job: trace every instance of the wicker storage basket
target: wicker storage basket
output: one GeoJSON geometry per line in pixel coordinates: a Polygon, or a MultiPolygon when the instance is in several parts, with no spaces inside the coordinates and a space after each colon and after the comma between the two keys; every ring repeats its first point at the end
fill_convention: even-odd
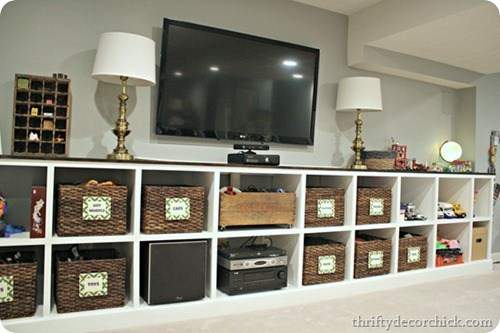
{"type": "Polygon", "coordinates": [[[60,185],[58,195],[58,204],[56,230],[57,236],[81,236],[104,235],[121,235],[127,232],[128,190],[126,186],[106,186],[66,185],[60,185]],[[87,214],[92,211],[83,206],[89,207],[89,202],[99,209],[103,208],[109,212],[100,212],[100,214],[87,214]]]}
{"type": "Polygon", "coordinates": [[[391,223],[392,192],[390,188],[358,188],[357,195],[357,220],[356,224],[361,225],[368,224],[391,223]]]}
{"type": "Polygon", "coordinates": [[[328,239],[317,237],[306,237],[304,247],[303,281],[303,285],[308,285],[333,282],[344,280],[345,260],[345,245],[328,239]]]}
{"type": "Polygon", "coordinates": [[[170,233],[195,232],[201,232],[204,226],[205,212],[205,191],[204,187],[173,186],[144,186],[142,194],[142,213],[141,228],[143,232],[147,234],[170,233]],[[172,213],[176,210],[181,213],[172,213]]]}
{"type": "Polygon", "coordinates": [[[427,268],[427,249],[428,248],[427,237],[425,236],[413,234],[413,237],[409,238],[405,238],[402,233],[400,236],[399,247],[398,272],[427,268]]]}
{"type": "Polygon", "coordinates": [[[392,170],[394,169],[396,153],[393,151],[364,151],[360,154],[362,159],[367,168],[373,170],[392,170]]]}
{"type": "Polygon", "coordinates": [[[380,275],[389,274],[391,266],[392,242],[393,241],[368,235],[359,235],[356,237],[355,254],[354,278],[362,278],[380,275]]]}
{"type": "Polygon", "coordinates": [[[117,252],[113,250],[93,250],[91,251],[80,251],[83,260],[73,261],[67,261],[68,253],[58,253],[56,265],[56,278],[55,283],[57,311],[60,313],[75,312],[124,306],[125,298],[126,258],[119,257],[117,252]],[[105,290],[85,289],[82,284],[85,280],[106,286],[105,290]]]}
{"type": "Polygon", "coordinates": [[[341,188],[306,188],[305,227],[312,227],[335,226],[340,226],[344,224],[344,200],[345,190],[341,188]]]}
{"type": "Polygon", "coordinates": [[[0,278],[3,288],[13,286],[13,294],[8,296],[0,301],[0,320],[33,316],[36,311],[36,297],[37,275],[37,263],[33,259],[35,254],[26,252],[22,252],[22,257],[26,258],[30,258],[32,262],[5,264],[0,264],[0,278]]]}

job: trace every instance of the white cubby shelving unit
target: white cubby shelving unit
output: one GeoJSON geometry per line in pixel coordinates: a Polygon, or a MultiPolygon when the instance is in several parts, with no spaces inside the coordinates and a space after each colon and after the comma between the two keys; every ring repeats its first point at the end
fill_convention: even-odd
{"type": "Polygon", "coordinates": [[[37,331],[66,332],[70,324],[74,333],[109,329],[116,329],[133,325],[151,325],[176,320],[182,320],[298,304],[386,289],[455,276],[492,271],[491,244],[494,175],[481,174],[444,174],[356,171],[326,168],[286,167],[244,167],[221,164],[172,163],[151,161],[119,162],[80,159],[50,160],[18,159],[3,156],[0,160],[0,189],[8,198],[11,219],[14,223],[29,227],[29,209],[31,186],[40,185],[47,186],[46,237],[42,239],[0,239],[0,251],[19,249],[35,251],[40,265],[38,282],[37,313],[33,317],[8,320],[3,323],[17,333],[37,331]],[[90,248],[115,248],[128,257],[127,302],[125,307],[59,315],[53,298],[54,292],[53,259],[56,252],[69,248],[73,243],[90,248]],[[206,239],[209,243],[206,297],[200,301],[152,306],[147,305],[140,295],[140,246],[141,242],[179,240],[206,239]],[[55,232],[55,208],[57,183],[82,183],[90,179],[113,180],[129,188],[128,234],[117,236],[58,237],[55,232]],[[289,257],[288,287],[281,290],[236,296],[228,296],[217,290],[217,250],[219,242],[239,243],[252,236],[271,236],[274,245],[287,249],[289,257]],[[297,195],[296,219],[292,228],[262,227],[218,230],[219,189],[225,185],[267,187],[280,187],[297,195]],[[141,190],[143,185],[177,185],[182,184],[202,186],[206,188],[206,205],[204,231],[197,233],[148,235],[141,233],[141,190]],[[309,286],[302,286],[304,237],[309,235],[320,236],[343,242],[346,246],[345,281],[309,286]],[[345,189],[345,220],[343,226],[321,227],[306,227],[304,221],[306,186],[340,187],[345,189]],[[362,279],[354,279],[355,237],[360,232],[391,239],[393,247],[390,274],[362,279]],[[382,186],[392,188],[392,206],[390,223],[365,225],[356,225],[356,203],[357,187],[382,186]],[[428,265],[426,269],[398,273],[398,255],[399,235],[401,231],[426,235],[428,239],[428,265]],[[435,241],[437,236],[460,239],[464,253],[464,264],[439,268],[435,266],[435,241]],[[485,260],[471,261],[473,224],[485,226],[489,229],[488,254],[485,260]],[[437,201],[459,202],[468,214],[464,219],[437,220],[437,201]],[[424,221],[404,221],[398,212],[401,202],[413,202],[428,219],[424,221]]]}

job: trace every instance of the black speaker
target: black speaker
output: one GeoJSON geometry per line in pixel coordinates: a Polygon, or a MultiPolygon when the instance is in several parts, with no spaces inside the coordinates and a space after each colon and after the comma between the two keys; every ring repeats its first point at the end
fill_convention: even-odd
{"type": "Polygon", "coordinates": [[[163,243],[143,243],[141,246],[141,295],[146,302],[151,305],[197,300],[201,299],[205,297],[207,266],[207,254],[208,240],[196,240],[194,241],[162,242],[163,243]]]}

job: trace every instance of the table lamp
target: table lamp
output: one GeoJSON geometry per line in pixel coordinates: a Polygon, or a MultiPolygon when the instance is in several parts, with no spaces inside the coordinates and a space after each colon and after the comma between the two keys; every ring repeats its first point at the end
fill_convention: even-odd
{"type": "Polygon", "coordinates": [[[101,35],[98,46],[92,76],[93,78],[103,82],[121,85],[121,93],[119,96],[119,116],[113,131],[117,138],[117,145],[113,152],[107,156],[108,159],[121,160],[132,160],[133,156],[128,151],[125,145],[125,138],[130,132],[128,128],[129,123],[126,118],[126,107],[128,98],[127,91],[127,85],[136,86],[150,86],[154,85],[156,80],[155,65],[155,44],[153,40],[142,36],[128,33],[116,32],[109,32],[101,35]]]}
{"type": "Polygon", "coordinates": [[[378,111],[382,111],[381,85],[379,78],[369,77],[348,77],[340,80],[338,87],[336,111],[353,111],[357,112],[357,118],[355,122],[356,126],[356,136],[353,142],[352,148],[355,154],[354,162],[351,167],[353,169],[367,169],[366,165],[364,165],[361,159],[361,154],[364,149],[363,142],[361,135],[363,122],[361,118],[361,112],[378,111]]]}

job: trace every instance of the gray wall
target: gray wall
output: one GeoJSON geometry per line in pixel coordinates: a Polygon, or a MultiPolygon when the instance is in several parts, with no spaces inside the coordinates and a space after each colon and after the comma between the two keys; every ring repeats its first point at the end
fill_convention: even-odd
{"type": "MultiPolygon", "coordinates": [[[[475,135],[476,155],[476,171],[486,171],[488,167],[488,151],[490,139],[490,132],[493,130],[500,130],[500,73],[482,77],[476,83],[476,131],[475,135]]],[[[500,252],[500,203],[497,203],[494,210],[495,220],[493,231],[493,252],[500,252]]],[[[500,169],[500,160],[497,153],[497,174],[500,169]]]]}
{"type": "MultiPolygon", "coordinates": [[[[114,145],[114,138],[110,130],[116,115],[116,103],[117,87],[98,83],[90,77],[97,42],[100,34],[109,31],[121,31],[141,34],[152,38],[158,43],[158,65],[162,19],[166,17],[194,22],[321,48],[321,56],[315,146],[307,148],[273,144],[273,151],[281,154],[284,164],[345,166],[351,156],[350,145],[354,134],[352,114],[336,114],[334,110],[337,81],[344,76],[367,73],[351,70],[346,65],[347,16],[283,0],[84,0],[18,0],[6,6],[0,20],[0,127],[4,152],[10,151],[13,79],[15,73],[21,73],[49,75],[54,72],[67,73],[73,82],[73,111],[70,155],[75,156],[103,157],[114,145]]],[[[410,146],[410,155],[429,162],[436,160],[439,144],[452,136],[453,113],[460,101],[459,93],[448,89],[391,76],[382,76],[384,112],[366,115],[364,137],[368,149],[381,149],[387,147],[391,135],[410,146]]],[[[193,139],[159,138],[152,133],[156,96],[156,88],[131,89],[130,117],[132,133],[128,142],[131,149],[137,156],[175,160],[214,161],[225,161],[227,153],[231,151],[231,144],[193,139]]]]}

